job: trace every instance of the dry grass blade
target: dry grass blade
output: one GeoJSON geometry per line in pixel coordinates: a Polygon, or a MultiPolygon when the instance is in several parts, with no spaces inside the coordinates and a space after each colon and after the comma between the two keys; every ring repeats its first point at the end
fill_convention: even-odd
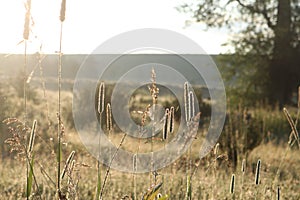
{"type": "Polygon", "coordinates": [[[63,179],[68,168],[70,164],[73,160],[75,153],[75,151],[72,151],[69,155],[67,159],[63,170],[61,176],[61,181],[63,179]]]}
{"type": "Polygon", "coordinates": [[[41,174],[48,180],[49,180],[53,187],[57,186],[56,185],[55,181],[51,178],[49,174],[45,171],[44,167],[40,164],[39,163],[41,174]]]}
{"type": "Polygon", "coordinates": [[[38,121],[34,120],[31,130],[30,138],[28,148],[28,153],[30,154],[32,151],[34,143],[35,137],[36,128],[37,122],[38,121]]]}
{"type": "MultiPolygon", "coordinates": [[[[285,108],[283,108],[283,111],[291,127],[293,135],[298,144],[299,149],[300,148],[299,135],[294,122],[291,117],[287,109],[285,108]]],[[[290,143],[291,145],[292,141],[290,138],[289,145],[290,143]]]]}
{"type": "Polygon", "coordinates": [[[142,200],[153,200],[155,199],[157,194],[158,194],[159,190],[161,187],[163,183],[162,182],[160,183],[156,184],[158,185],[154,185],[150,188],[149,188],[147,192],[143,195],[142,200]]]}
{"type": "Polygon", "coordinates": [[[215,146],[214,151],[215,158],[217,158],[218,157],[219,149],[220,144],[218,142],[215,146]]]}

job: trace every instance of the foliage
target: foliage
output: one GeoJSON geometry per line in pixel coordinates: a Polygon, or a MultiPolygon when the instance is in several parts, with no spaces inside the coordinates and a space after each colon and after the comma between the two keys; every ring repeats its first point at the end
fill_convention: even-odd
{"type": "Polygon", "coordinates": [[[235,82],[234,89],[237,93],[238,97],[242,97],[247,94],[246,98],[254,95],[253,93],[258,92],[259,96],[262,94],[268,97],[273,102],[288,103],[295,89],[300,83],[299,61],[300,45],[299,41],[300,33],[300,19],[299,15],[300,9],[298,0],[268,0],[264,1],[256,0],[251,1],[233,0],[218,1],[214,0],[198,0],[198,1],[184,4],[177,9],[183,12],[189,13],[191,18],[200,23],[204,24],[209,28],[224,28],[231,32],[233,36],[227,45],[232,45],[234,48],[234,57],[225,57],[231,66],[227,70],[230,76],[229,80],[235,82]],[[242,86],[239,82],[243,82],[242,86]]]}

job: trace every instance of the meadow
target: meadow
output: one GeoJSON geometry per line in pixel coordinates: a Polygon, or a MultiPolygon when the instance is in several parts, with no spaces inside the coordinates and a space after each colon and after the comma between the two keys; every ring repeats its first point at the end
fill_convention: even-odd
{"type": "Polygon", "coordinates": [[[233,103],[230,99],[235,97],[228,95],[226,119],[221,135],[217,143],[210,147],[210,152],[200,160],[199,150],[205,140],[209,123],[211,118],[210,114],[212,102],[204,98],[204,92],[199,90],[200,86],[194,87],[195,93],[189,91],[188,83],[181,85],[185,105],[180,105],[165,86],[157,84],[155,78],[160,75],[153,70],[147,75],[149,83],[136,90],[128,104],[131,119],[143,128],[149,125],[152,132],[151,138],[137,139],[122,131],[115,121],[117,116],[112,114],[110,97],[114,88],[114,82],[100,82],[91,104],[95,106],[94,113],[84,112],[87,105],[81,105],[79,110],[83,116],[97,115],[98,123],[90,129],[102,128],[106,136],[117,149],[113,152],[105,146],[106,165],[97,160],[97,157],[91,155],[74,125],[72,103],[74,93],[64,87],[72,87],[73,82],[65,79],[65,65],[69,63],[63,57],[62,47],[63,23],[65,19],[66,1],[62,0],[59,21],[61,26],[59,48],[56,56],[57,61],[51,64],[51,69],[57,70],[54,77],[45,77],[44,64],[44,55],[40,52],[33,56],[27,55],[27,45],[30,45],[31,1],[25,3],[25,19],[22,46],[24,43],[24,55],[21,56],[22,62],[10,76],[4,70],[10,70],[8,66],[1,66],[0,103],[0,140],[1,144],[0,179],[0,199],[134,199],[152,200],[177,199],[181,200],[200,199],[283,199],[296,200],[300,199],[300,167],[298,123],[300,108],[300,89],[298,95],[298,102],[283,109],[262,101],[246,106],[242,101],[233,103]],[[152,152],[157,148],[165,148],[169,140],[176,137],[179,127],[179,119],[185,119],[186,135],[192,143],[187,149],[184,145],[185,152],[169,165],[158,170],[153,170],[154,162],[146,163],[137,162],[139,155],[145,152],[152,152]],[[122,150],[132,152],[136,155],[129,161],[133,167],[133,172],[138,169],[150,166],[150,172],[140,173],[121,172],[113,169],[116,162],[125,162],[117,156],[122,150]],[[157,131],[151,121],[155,121],[156,104],[162,105],[160,112],[162,121],[157,131]],[[195,110],[195,101],[197,97],[199,110],[195,110]],[[29,58],[34,58],[33,66],[29,58]]]}
{"type": "MultiPolygon", "coordinates": [[[[89,153],[83,144],[74,126],[72,111],[72,92],[65,90],[61,91],[61,108],[60,143],[57,137],[58,120],[57,109],[57,91],[43,90],[41,86],[27,90],[27,124],[23,120],[24,108],[22,95],[18,95],[18,87],[14,87],[10,82],[3,82],[1,89],[2,100],[1,105],[1,117],[3,121],[1,125],[1,168],[0,195],[1,199],[51,199],[55,198],[64,199],[96,199],[100,197],[100,189],[102,199],[300,199],[300,179],[299,175],[300,167],[299,147],[297,135],[298,108],[290,107],[284,110],[259,103],[252,107],[245,107],[241,104],[237,105],[227,104],[227,118],[220,138],[209,154],[200,160],[199,153],[210,118],[209,114],[210,110],[208,104],[200,100],[201,121],[197,134],[187,152],[170,165],[162,169],[147,173],[130,173],[120,172],[98,162],[96,158],[89,153]],[[59,143],[61,151],[58,158],[57,150],[59,143]],[[61,169],[58,177],[58,162],[61,169]],[[60,182],[59,194],[57,181],[60,182]]],[[[130,152],[136,151],[136,145],[140,148],[139,152],[148,152],[164,145],[163,131],[153,140],[146,139],[141,141],[128,136],[126,138],[114,122],[113,118],[108,122],[106,113],[101,123],[103,130],[107,130],[107,124],[111,123],[110,139],[115,146],[130,152]]],[[[145,86],[136,91],[130,103],[131,117],[139,124],[145,116],[144,124],[149,123],[149,116],[139,110],[147,111],[146,106],[153,101],[153,93],[145,86]]],[[[158,102],[166,107],[179,106],[176,100],[161,88],[161,96],[156,97],[158,102]]],[[[113,85],[106,84],[103,100],[108,104],[113,85]]],[[[175,111],[174,122],[174,129],[176,133],[178,127],[179,113],[175,111]]],[[[149,89],[153,86],[149,81],[149,89]]],[[[103,113],[110,112],[106,108],[103,113]]]]}

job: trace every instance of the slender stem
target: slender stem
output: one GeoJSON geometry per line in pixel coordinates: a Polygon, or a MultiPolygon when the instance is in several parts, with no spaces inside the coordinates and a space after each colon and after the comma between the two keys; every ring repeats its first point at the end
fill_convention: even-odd
{"type": "Polygon", "coordinates": [[[125,132],[124,134],[119,144],[119,145],[113,155],[111,159],[108,167],[107,168],[103,183],[102,188],[101,186],[100,199],[102,199],[103,194],[104,190],[107,180],[111,167],[112,164],[114,159],[122,145],[127,135],[125,132]]]}
{"type": "MultiPolygon", "coordinates": [[[[25,151],[25,153],[28,164],[29,167],[32,172],[32,174],[36,188],[37,188],[39,198],[42,199],[41,195],[39,191],[40,190],[38,185],[36,177],[34,172],[33,167],[30,161],[30,158],[33,157],[26,152],[28,151],[25,151]]],[[[26,198],[29,199],[29,197],[26,198]]],[[[28,176],[27,177],[28,179],[28,176]]]]}
{"type": "Polygon", "coordinates": [[[58,149],[57,169],[57,188],[59,195],[61,190],[60,179],[60,175],[61,167],[60,169],[61,153],[61,84],[62,58],[62,38],[63,28],[63,24],[61,21],[60,35],[60,39],[59,54],[58,73],[58,130],[57,134],[58,142],[58,149]]]}
{"type": "MultiPolygon", "coordinates": [[[[27,76],[26,78],[27,70],[27,41],[25,38],[24,43],[24,64],[23,69],[24,73],[23,78],[23,92],[24,110],[24,127],[26,127],[27,117],[27,98],[26,94],[27,90],[26,83],[27,76]]],[[[27,184],[26,187],[28,187],[28,181],[29,167],[27,163],[26,168],[26,180],[27,184]]],[[[25,136],[25,150],[27,150],[27,133],[25,136]]],[[[29,196],[27,194],[27,200],[29,199],[29,196]]]]}
{"type": "Polygon", "coordinates": [[[26,97],[27,89],[26,82],[27,76],[26,78],[27,70],[27,40],[24,40],[24,67],[23,72],[24,70],[23,85],[23,93],[24,97],[23,95],[24,101],[24,126],[26,126],[27,120],[27,95],[26,97]]]}
{"type": "MultiPolygon", "coordinates": [[[[99,200],[100,199],[101,185],[101,164],[100,160],[101,150],[100,146],[101,144],[101,135],[99,135],[98,146],[99,149],[98,150],[99,156],[98,154],[97,165],[97,181],[96,196],[96,200],[99,200]]],[[[102,116],[102,112],[100,112],[99,115],[99,124],[97,125],[98,129],[98,133],[101,134],[100,129],[101,131],[102,116]]]]}

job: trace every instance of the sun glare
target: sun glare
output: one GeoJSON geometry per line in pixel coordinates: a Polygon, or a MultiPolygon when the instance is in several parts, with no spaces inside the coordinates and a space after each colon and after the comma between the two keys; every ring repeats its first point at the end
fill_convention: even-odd
{"type": "MultiPolygon", "coordinates": [[[[63,40],[62,50],[66,53],[90,53],[99,45],[106,40],[125,31],[141,28],[161,28],[176,31],[186,35],[195,41],[209,53],[218,53],[225,50],[221,46],[227,39],[226,33],[218,32],[213,32],[207,33],[201,30],[202,28],[196,24],[184,29],[186,16],[177,12],[175,7],[180,5],[180,0],[175,1],[169,0],[164,1],[154,0],[150,2],[137,0],[121,1],[114,0],[108,1],[86,0],[76,1],[67,1],[66,19],[64,23],[63,40]]],[[[61,0],[31,0],[31,11],[32,19],[30,36],[27,48],[29,53],[33,53],[38,52],[42,44],[42,51],[46,53],[56,53],[59,47],[59,34],[60,26],[59,15],[61,0]]],[[[19,42],[23,40],[23,34],[25,11],[25,0],[0,1],[0,17],[2,28],[0,40],[0,53],[24,53],[24,45],[19,42]]]]}

